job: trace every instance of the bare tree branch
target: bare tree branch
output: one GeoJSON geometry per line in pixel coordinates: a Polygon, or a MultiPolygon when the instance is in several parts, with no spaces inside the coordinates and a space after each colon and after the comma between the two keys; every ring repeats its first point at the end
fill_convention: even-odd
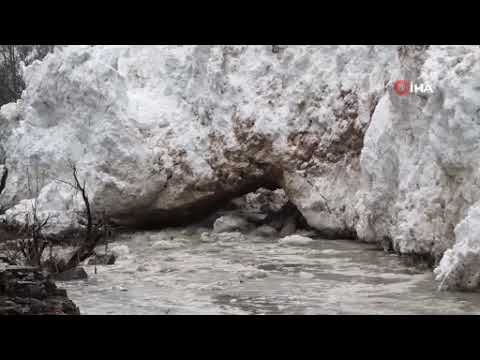
{"type": "Polygon", "coordinates": [[[0,194],[2,193],[5,188],[7,179],[8,177],[8,168],[4,167],[3,170],[3,172],[0,181],[0,194]]]}
{"type": "Polygon", "coordinates": [[[67,181],[59,179],[55,179],[54,181],[61,183],[62,183],[71,187],[74,189],[77,189],[75,185],[67,181]]]}
{"type": "Polygon", "coordinates": [[[89,199],[86,190],[86,180],[84,179],[83,183],[79,180],[77,168],[75,164],[69,161],[69,165],[72,171],[72,175],[75,183],[74,185],[65,181],[59,181],[68,185],[73,186],[73,188],[81,193],[84,204],[87,219],[86,230],[86,236],[84,241],[70,256],[65,265],[61,266],[60,273],[76,267],[80,263],[94,254],[94,250],[100,240],[104,235],[100,230],[101,225],[93,225],[92,213],[89,199]]]}
{"type": "MultiPolygon", "coordinates": [[[[94,222],[92,209],[86,188],[88,182],[84,179],[80,179],[77,167],[73,162],[69,162],[73,180],[72,182],[59,179],[54,180],[60,183],[65,184],[81,194],[85,209],[82,218],[86,220],[82,225],[86,227],[86,232],[84,238],[66,259],[56,258],[52,253],[52,241],[47,239],[43,234],[43,230],[49,223],[51,216],[49,215],[45,218],[39,216],[39,192],[41,188],[40,180],[36,170],[36,177],[32,178],[30,172],[30,166],[26,166],[27,176],[27,189],[33,198],[31,207],[25,215],[25,220],[24,224],[19,231],[19,237],[17,253],[23,255],[26,262],[30,265],[42,267],[53,273],[61,273],[75,268],[82,262],[93,255],[96,247],[103,238],[107,239],[111,231],[107,224],[107,218],[104,210],[102,217],[94,222]],[[42,255],[49,244],[50,246],[50,257],[46,260],[42,262],[42,255]]],[[[83,219],[79,219],[79,224],[83,219]]]]}
{"type": "Polygon", "coordinates": [[[23,226],[19,229],[18,234],[20,237],[22,234],[26,235],[26,239],[20,239],[18,245],[19,251],[23,256],[26,263],[30,265],[40,267],[42,262],[42,256],[48,242],[42,234],[44,228],[47,226],[51,217],[49,214],[45,219],[41,219],[38,215],[39,201],[38,197],[41,186],[38,171],[36,172],[34,181],[31,180],[30,168],[27,164],[26,170],[27,184],[27,189],[29,193],[33,198],[30,210],[25,215],[25,221],[23,226]],[[33,181],[35,186],[35,192],[32,191],[32,185],[33,181]]]}

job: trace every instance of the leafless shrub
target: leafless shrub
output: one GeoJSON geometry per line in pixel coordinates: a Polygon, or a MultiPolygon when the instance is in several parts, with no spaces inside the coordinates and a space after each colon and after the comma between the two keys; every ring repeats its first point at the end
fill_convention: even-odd
{"type": "MultiPolygon", "coordinates": [[[[100,221],[94,221],[91,205],[86,189],[86,180],[80,181],[76,165],[70,161],[69,166],[72,172],[73,182],[62,180],[56,180],[59,182],[69,186],[80,193],[84,204],[85,210],[83,217],[85,217],[78,222],[86,228],[85,236],[77,247],[65,262],[57,266],[58,270],[57,272],[63,272],[75,268],[83,261],[95,254],[95,248],[100,242],[102,238],[107,239],[110,232],[105,211],[100,221]]],[[[106,251],[108,247],[108,243],[106,240],[106,251]]]]}
{"type": "Polygon", "coordinates": [[[32,216],[32,220],[26,214],[26,220],[23,231],[27,236],[26,238],[20,239],[18,243],[19,249],[23,256],[27,265],[36,266],[41,266],[42,256],[46,247],[48,242],[43,235],[42,231],[48,223],[50,216],[48,216],[41,221],[37,215],[37,209],[36,205],[33,205],[32,216]]]}
{"type": "MultiPolygon", "coordinates": [[[[27,188],[31,201],[31,205],[25,214],[25,219],[18,231],[15,246],[9,248],[5,256],[8,262],[38,267],[53,273],[62,273],[76,267],[82,262],[95,254],[95,248],[105,239],[105,253],[108,253],[108,238],[113,234],[113,230],[109,223],[107,213],[103,211],[99,219],[94,218],[93,210],[87,192],[86,180],[81,181],[79,177],[77,167],[73,162],[68,162],[73,176],[71,181],[57,179],[56,181],[70,187],[80,194],[84,205],[84,211],[77,215],[81,216],[78,222],[86,228],[75,248],[66,258],[55,254],[53,248],[52,238],[44,236],[44,231],[53,217],[49,214],[40,217],[39,210],[39,192],[42,187],[45,176],[36,169],[34,178],[31,177],[31,169],[27,165],[27,188]],[[49,248],[49,254],[45,258],[44,253],[49,248]]],[[[0,181],[0,185],[5,183],[7,175],[4,173],[0,181]]]]}
{"type": "Polygon", "coordinates": [[[43,218],[40,217],[38,213],[39,203],[39,192],[43,182],[43,180],[37,168],[36,170],[34,180],[31,176],[30,168],[28,165],[26,169],[27,179],[27,189],[31,199],[31,208],[26,212],[24,224],[20,229],[18,234],[19,238],[17,244],[17,251],[15,255],[19,253],[23,256],[23,262],[27,264],[27,265],[39,267],[42,265],[42,260],[43,254],[49,242],[43,234],[43,230],[48,224],[51,218],[49,214],[43,218]]]}

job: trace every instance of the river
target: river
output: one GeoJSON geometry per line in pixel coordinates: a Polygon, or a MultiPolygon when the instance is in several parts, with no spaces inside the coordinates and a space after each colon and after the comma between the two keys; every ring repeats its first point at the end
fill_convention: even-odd
{"type": "Polygon", "coordinates": [[[315,237],[315,242],[305,245],[280,245],[278,241],[248,237],[242,241],[229,241],[209,243],[202,243],[198,234],[187,234],[179,230],[166,230],[158,232],[145,232],[122,236],[109,246],[120,256],[114,266],[98,266],[96,275],[94,266],[85,266],[89,280],[59,283],[61,287],[67,289],[69,297],[80,307],[82,314],[480,314],[480,293],[438,292],[431,270],[422,270],[409,266],[396,255],[383,252],[375,246],[348,240],[327,240],[315,237]]]}

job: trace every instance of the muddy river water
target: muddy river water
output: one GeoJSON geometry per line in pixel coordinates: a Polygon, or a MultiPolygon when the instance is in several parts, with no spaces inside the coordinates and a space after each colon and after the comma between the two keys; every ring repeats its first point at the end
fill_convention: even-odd
{"type": "Polygon", "coordinates": [[[310,245],[279,244],[278,239],[246,238],[240,241],[201,242],[199,234],[188,234],[179,230],[166,230],[159,232],[145,232],[122,236],[109,247],[120,256],[114,266],[98,266],[96,275],[93,266],[85,266],[90,279],[57,284],[67,290],[70,298],[80,307],[82,314],[480,314],[480,293],[438,292],[431,270],[420,270],[407,265],[396,255],[384,253],[375,246],[348,240],[328,240],[317,238],[310,245]]]}

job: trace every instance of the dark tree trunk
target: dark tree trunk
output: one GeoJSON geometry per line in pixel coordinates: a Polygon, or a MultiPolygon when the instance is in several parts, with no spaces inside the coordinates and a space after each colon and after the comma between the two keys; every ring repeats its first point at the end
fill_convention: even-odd
{"type": "Polygon", "coordinates": [[[8,170],[5,166],[3,172],[3,173],[0,180],[0,194],[2,193],[5,188],[7,179],[8,177],[8,170]]]}

